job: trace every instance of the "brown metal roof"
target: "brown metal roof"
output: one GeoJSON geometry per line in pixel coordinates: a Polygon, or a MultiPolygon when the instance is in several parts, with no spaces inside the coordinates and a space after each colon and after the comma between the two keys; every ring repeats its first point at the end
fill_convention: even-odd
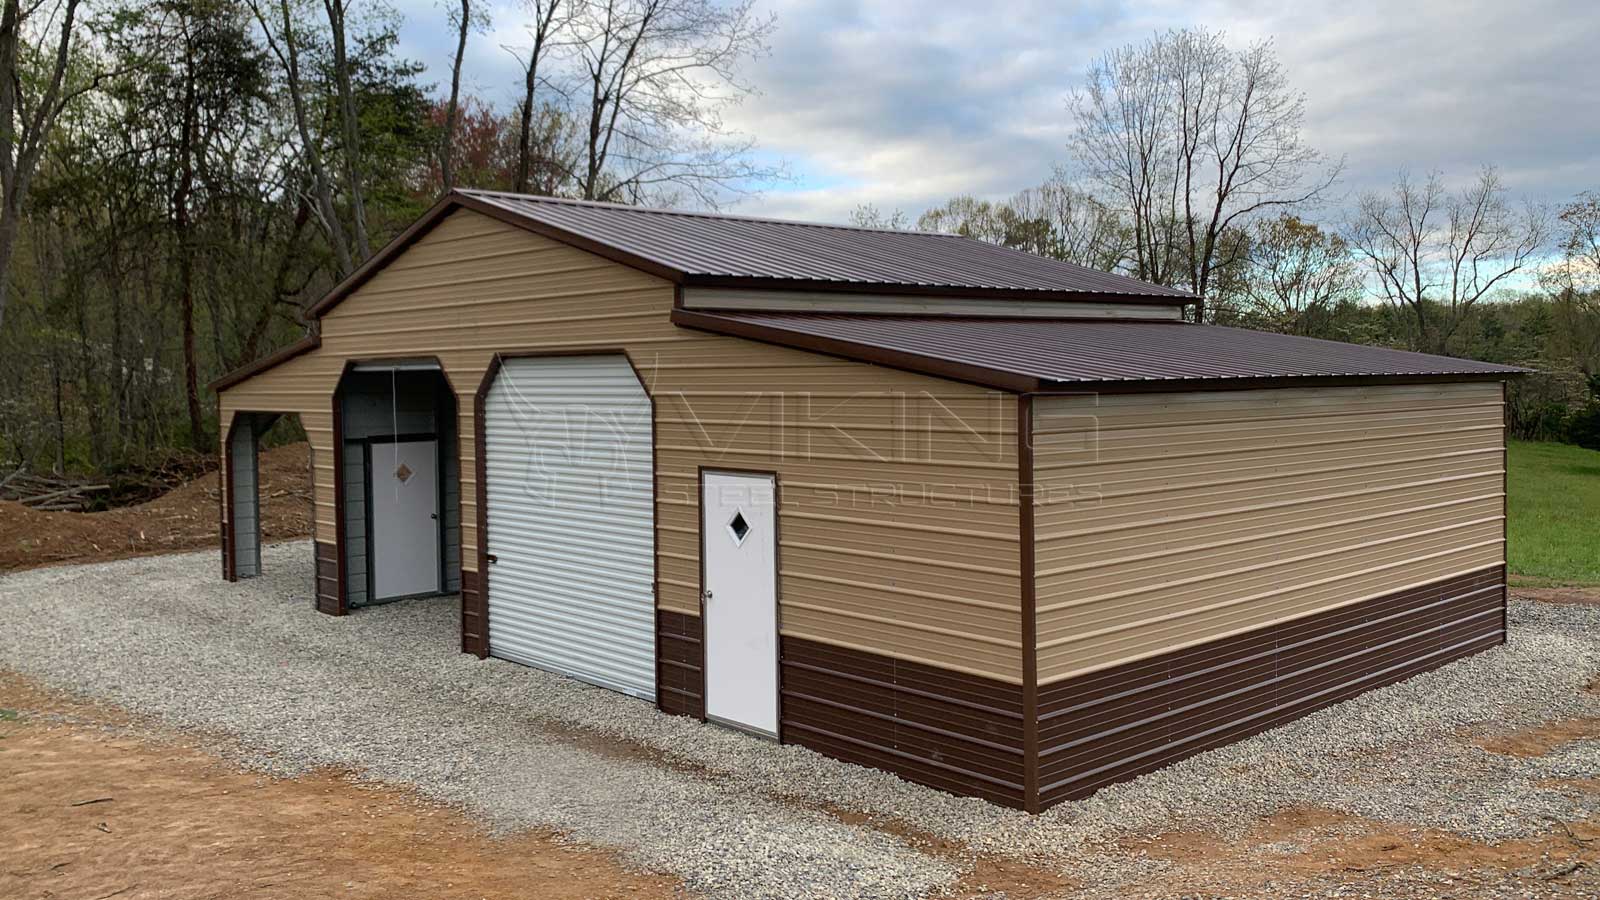
{"type": "Polygon", "coordinates": [[[1056,320],[882,315],[679,311],[673,311],[673,320],[680,325],[868,361],[1012,390],[1027,391],[1086,387],[1161,390],[1342,382],[1371,383],[1473,379],[1501,379],[1528,371],[1514,367],[1384,348],[1247,330],[1173,322],[1056,320]]]}
{"type": "Polygon", "coordinates": [[[995,293],[1066,296],[1113,295],[1118,299],[1151,300],[1168,304],[1194,301],[1191,293],[967,238],[928,232],[875,229],[707,213],[678,211],[484,191],[462,190],[453,194],[473,209],[501,211],[501,217],[580,239],[589,249],[604,248],[688,285],[860,290],[867,288],[909,292],[984,295],[995,293]]]}

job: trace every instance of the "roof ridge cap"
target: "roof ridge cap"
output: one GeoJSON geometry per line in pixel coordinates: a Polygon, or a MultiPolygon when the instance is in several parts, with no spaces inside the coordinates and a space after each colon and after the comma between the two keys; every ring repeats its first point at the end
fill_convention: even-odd
{"type": "Polygon", "coordinates": [[[451,193],[484,199],[505,199],[573,206],[578,206],[671,216],[680,216],[716,220],[757,222],[776,225],[806,228],[821,228],[847,231],[910,235],[960,239],[966,236],[934,231],[877,227],[718,212],[674,209],[634,205],[621,203],[478,189],[454,188],[451,193]]]}

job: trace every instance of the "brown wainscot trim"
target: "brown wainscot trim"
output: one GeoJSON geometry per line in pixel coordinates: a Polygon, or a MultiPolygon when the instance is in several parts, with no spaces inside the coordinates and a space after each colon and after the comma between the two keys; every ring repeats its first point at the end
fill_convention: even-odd
{"type": "Polygon", "coordinates": [[[314,551],[316,578],[315,604],[318,611],[330,615],[342,615],[341,602],[343,580],[341,573],[342,566],[337,548],[329,542],[318,540],[314,542],[314,551]]]}
{"type": "Polygon", "coordinates": [[[784,743],[797,743],[834,758],[890,771],[908,780],[961,795],[979,797],[1013,808],[1024,808],[1023,697],[1020,685],[790,636],[781,637],[782,680],[781,732],[784,743]]]}
{"type": "Polygon", "coordinates": [[[1392,684],[1504,642],[1505,583],[1503,566],[1497,566],[1236,636],[1044,685],[1039,689],[1040,808],[1087,796],[1096,790],[1278,726],[1371,689],[1392,684]]]}
{"type": "Polygon", "coordinates": [[[657,609],[657,692],[658,708],[667,714],[683,715],[703,720],[705,716],[704,695],[704,658],[702,618],[698,616],[662,609],[657,609]]]}
{"type": "Polygon", "coordinates": [[[487,655],[488,640],[487,633],[486,599],[482,589],[478,571],[463,568],[460,572],[460,589],[461,605],[460,616],[462,652],[472,654],[482,658],[487,655]]]}

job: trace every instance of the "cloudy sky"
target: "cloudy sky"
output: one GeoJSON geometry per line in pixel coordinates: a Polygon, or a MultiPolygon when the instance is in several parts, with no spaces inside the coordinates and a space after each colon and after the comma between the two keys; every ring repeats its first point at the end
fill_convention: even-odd
{"type": "MultiPolygon", "coordinates": [[[[858,3],[841,0],[758,0],[759,8],[778,15],[770,55],[751,64],[747,73],[761,92],[728,115],[730,125],[758,140],[764,158],[783,161],[791,177],[735,207],[741,212],[840,222],[861,202],[915,214],[959,192],[1000,198],[1045,178],[1054,163],[1068,161],[1065,145],[1071,126],[1064,102],[1091,60],[1107,49],[1144,39],[1161,28],[1199,25],[1222,30],[1237,44],[1270,37],[1308,104],[1307,137],[1312,145],[1348,164],[1339,192],[1348,196],[1390,183],[1401,169],[1469,178],[1482,163],[1497,164],[1514,193],[1556,203],[1600,184],[1600,13],[1593,0],[1532,0],[1522,3],[1427,0],[1416,2],[1237,0],[957,3],[910,0],[858,3]]],[[[501,45],[526,45],[526,15],[515,2],[492,8],[492,32],[476,36],[465,68],[468,89],[490,102],[510,109],[521,70],[501,45]]],[[[433,80],[445,85],[453,43],[437,0],[397,0],[407,20],[401,52],[430,66],[433,80]]]]}

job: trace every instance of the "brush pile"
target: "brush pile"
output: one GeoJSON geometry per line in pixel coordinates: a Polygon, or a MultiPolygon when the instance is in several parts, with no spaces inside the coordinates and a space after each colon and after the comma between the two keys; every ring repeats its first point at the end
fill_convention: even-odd
{"type": "Polygon", "coordinates": [[[94,506],[97,493],[110,490],[110,484],[98,484],[75,480],[59,476],[31,474],[24,469],[18,469],[0,478],[0,499],[11,500],[38,511],[86,511],[94,506]]]}

